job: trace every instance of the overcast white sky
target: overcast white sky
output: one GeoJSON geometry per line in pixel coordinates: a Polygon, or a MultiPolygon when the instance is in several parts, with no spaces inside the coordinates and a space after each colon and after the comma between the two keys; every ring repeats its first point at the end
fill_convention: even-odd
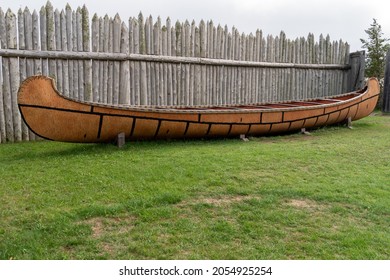
{"type": "MultiPolygon", "coordinates": [[[[388,0],[323,0],[319,1],[311,0],[193,0],[189,1],[183,0],[164,0],[160,1],[146,0],[110,0],[106,1],[88,0],[50,0],[54,7],[60,10],[65,8],[67,2],[74,9],[85,4],[89,10],[91,19],[95,12],[100,16],[107,14],[113,18],[117,12],[125,22],[130,16],[137,16],[141,10],[145,17],[151,15],[156,19],[159,15],[164,21],[168,16],[173,21],[195,20],[197,24],[201,19],[208,20],[212,19],[215,24],[227,25],[230,29],[233,25],[241,32],[250,33],[262,28],[264,34],[278,35],[282,29],[291,40],[298,37],[307,36],[309,32],[313,33],[317,39],[322,33],[325,37],[328,33],[332,41],[342,39],[351,45],[351,51],[361,50],[360,38],[367,38],[365,31],[370,25],[375,17],[381,25],[386,38],[390,38],[390,5],[388,0]]],[[[27,5],[31,11],[35,9],[38,11],[47,2],[44,0],[0,0],[0,6],[4,12],[9,8],[16,13],[19,8],[24,9],[27,5]]]]}

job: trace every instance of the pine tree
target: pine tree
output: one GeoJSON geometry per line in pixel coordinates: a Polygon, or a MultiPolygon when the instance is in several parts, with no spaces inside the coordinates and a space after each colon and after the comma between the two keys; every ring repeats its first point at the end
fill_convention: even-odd
{"type": "Polygon", "coordinates": [[[378,100],[377,109],[381,109],[383,102],[383,89],[385,69],[386,59],[386,55],[390,47],[390,45],[386,42],[390,40],[383,37],[384,33],[382,31],[381,26],[376,19],[373,19],[373,22],[369,28],[364,32],[369,36],[369,40],[361,39],[362,47],[367,50],[366,62],[365,75],[367,77],[377,77],[381,85],[381,93],[378,100]]]}
{"type": "Polygon", "coordinates": [[[362,47],[367,50],[366,64],[365,73],[366,77],[376,77],[380,80],[384,79],[385,64],[386,56],[388,49],[389,51],[390,45],[386,42],[390,39],[383,38],[384,32],[383,34],[381,26],[376,19],[373,19],[373,22],[369,28],[365,32],[368,36],[369,40],[361,39],[362,47]]]}

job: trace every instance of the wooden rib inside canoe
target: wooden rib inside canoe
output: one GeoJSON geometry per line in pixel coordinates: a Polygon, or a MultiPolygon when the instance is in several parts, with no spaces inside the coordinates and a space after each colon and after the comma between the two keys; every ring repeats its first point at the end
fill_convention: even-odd
{"type": "Polygon", "coordinates": [[[211,106],[113,106],[87,102],[80,102],[64,97],[57,91],[53,80],[45,76],[33,76],[28,78],[21,84],[18,94],[18,103],[21,114],[25,122],[32,131],[43,138],[57,141],[72,142],[106,142],[115,140],[118,134],[124,133],[127,140],[184,138],[225,137],[234,137],[244,134],[253,136],[294,131],[304,128],[308,129],[362,118],[370,114],[375,108],[379,94],[379,84],[376,78],[370,78],[365,88],[359,91],[343,94],[338,96],[299,101],[259,104],[211,106]]]}

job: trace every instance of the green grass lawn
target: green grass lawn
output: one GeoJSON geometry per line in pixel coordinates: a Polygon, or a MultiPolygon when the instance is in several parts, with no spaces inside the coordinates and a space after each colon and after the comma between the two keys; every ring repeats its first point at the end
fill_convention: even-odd
{"type": "Polygon", "coordinates": [[[237,139],[219,140],[130,142],[121,150],[110,144],[74,144],[42,141],[38,142],[0,145],[0,259],[390,259],[390,117],[378,115],[355,122],[353,130],[342,127],[331,127],[313,131],[311,136],[296,134],[283,136],[252,138],[247,143],[237,139]]]}

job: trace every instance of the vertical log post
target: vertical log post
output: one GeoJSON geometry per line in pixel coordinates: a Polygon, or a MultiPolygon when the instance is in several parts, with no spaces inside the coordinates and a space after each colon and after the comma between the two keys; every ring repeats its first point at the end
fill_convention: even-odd
{"type": "MultiPolygon", "coordinates": [[[[125,61],[120,63],[120,75],[119,100],[119,104],[126,104],[126,105],[130,104],[130,65],[129,61],[125,61]]],[[[129,31],[125,24],[123,23],[122,22],[121,30],[121,34],[120,49],[121,53],[129,54],[129,31]]]]}
{"type": "MultiPolygon", "coordinates": [[[[89,12],[86,6],[84,5],[81,10],[82,16],[82,49],[85,53],[90,51],[90,43],[91,39],[90,30],[89,24],[90,24],[89,16],[89,12]]],[[[84,74],[84,100],[87,101],[93,101],[92,76],[92,61],[90,60],[86,60],[83,62],[84,74]]]]}
{"type": "MultiPolygon", "coordinates": [[[[0,143],[6,142],[6,130],[5,111],[5,105],[3,100],[4,98],[2,77],[0,77],[0,143]]],[[[5,47],[6,30],[5,27],[5,17],[4,13],[0,7],[0,49],[5,47]]],[[[3,62],[1,62],[1,65],[3,65],[3,62]]],[[[1,56],[0,59],[2,60],[1,56]]]]}
{"type": "MultiPolygon", "coordinates": [[[[19,72],[19,67],[18,58],[12,57],[7,59],[8,61],[8,68],[4,72],[8,72],[9,81],[9,85],[4,87],[4,94],[6,95],[6,99],[5,99],[8,118],[7,123],[9,129],[8,140],[12,142],[15,141],[22,141],[22,134],[21,117],[18,109],[17,100],[17,93],[20,81],[19,72]]],[[[7,30],[7,34],[6,38],[7,48],[12,49],[17,49],[17,22],[15,14],[11,10],[7,10],[5,21],[7,30]]]]}
{"type": "Polygon", "coordinates": [[[384,82],[384,89],[383,95],[382,112],[385,113],[390,113],[390,49],[387,54],[386,61],[385,75],[384,82]]]}
{"type": "MultiPolygon", "coordinates": [[[[121,34],[122,22],[119,16],[119,14],[116,14],[113,21],[113,40],[112,44],[113,48],[113,53],[120,53],[121,43],[121,34]]],[[[112,100],[113,104],[118,105],[119,103],[120,81],[120,67],[121,63],[117,61],[115,61],[113,67],[113,91],[112,100]]]]}
{"type": "MultiPolygon", "coordinates": [[[[93,87],[92,96],[93,94],[92,99],[94,102],[103,102],[100,98],[100,94],[102,90],[100,86],[100,84],[102,77],[99,77],[100,73],[100,67],[101,63],[98,61],[94,60],[92,63],[92,89],[93,87]]],[[[99,34],[100,26],[100,22],[99,18],[95,13],[92,19],[92,26],[91,24],[92,32],[91,36],[92,44],[92,52],[97,52],[99,51],[100,43],[100,38],[99,34]]]]}

